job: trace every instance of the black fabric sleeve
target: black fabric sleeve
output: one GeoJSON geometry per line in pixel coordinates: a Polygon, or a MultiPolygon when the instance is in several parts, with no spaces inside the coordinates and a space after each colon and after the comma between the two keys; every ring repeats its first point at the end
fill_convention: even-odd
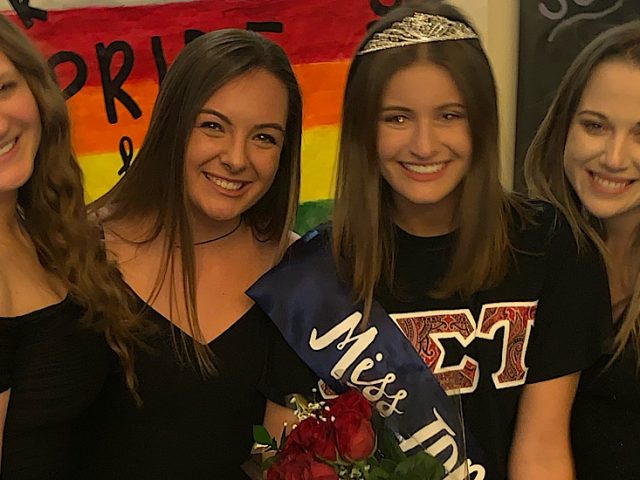
{"type": "Polygon", "coordinates": [[[14,365],[18,344],[18,336],[19,332],[17,323],[11,319],[0,319],[0,392],[3,392],[12,387],[14,365]]]}
{"type": "Polygon", "coordinates": [[[288,407],[292,406],[286,401],[291,394],[299,394],[310,400],[314,399],[312,390],[317,388],[318,379],[311,369],[306,365],[289,345],[275,325],[266,317],[265,339],[268,343],[267,355],[262,376],[258,388],[266,398],[280,405],[288,407]]]}
{"type": "Polygon", "coordinates": [[[527,384],[552,379],[582,370],[592,365],[602,353],[603,345],[613,335],[609,289],[605,265],[595,246],[578,249],[575,239],[565,218],[558,212],[550,230],[550,241],[546,256],[547,272],[539,300],[528,357],[530,369],[527,378],[527,384]]]}

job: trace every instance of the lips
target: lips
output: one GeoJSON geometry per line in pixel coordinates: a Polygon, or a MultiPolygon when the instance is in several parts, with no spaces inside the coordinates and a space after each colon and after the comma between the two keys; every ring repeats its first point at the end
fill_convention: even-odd
{"type": "Polygon", "coordinates": [[[18,139],[19,138],[15,137],[10,140],[0,144],[0,155],[4,155],[8,153],[14,148],[17,143],[18,139]]]}
{"type": "Polygon", "coordinates": [[[422,164],[402,163],[402,166],[406,169],[412,172],[422,174],[432,174],[437,173],[443,170],[446,166],[448,162],[437,162],[439,163],[422,164]]]}
{"type": "Polygon", "coordinates": [[[636,181],[633,179],[626,179],[617,177],[613,177],[603,174],[597,172],[589,171],[592,183],[597,190],[604,193],[615,194],[621,193],[627,190],[629,186],[636,181]]]}
{"type": "Polygon", "coordinates": [[[218,177],[208,172],[204,172],[204,176],[210,181],[222,189],[231,192],[236,192],[242,189],[248,182],[237,181],[233,181],[218,177]]]}

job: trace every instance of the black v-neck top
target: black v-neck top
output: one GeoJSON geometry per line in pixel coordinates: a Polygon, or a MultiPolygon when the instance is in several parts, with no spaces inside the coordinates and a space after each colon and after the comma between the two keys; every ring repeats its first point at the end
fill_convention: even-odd
{"type": "Polygon", "coordinates": [[[135,406],[124,384],[121,371],[115,363],[98,403],[79,428],[78,469],[75,478],[132,480],[159,479],[245,479],[239,466],[248,458],[253,442],[252,425],[262,424],[267,398],[283,405],[287,395],[297,392],[309,395],[316,384],[316,378],[289,347],[277,329],[259,307],[254,306],[227,330],[208,344],[214,354],[218,374],[205,378],[194,365],[194,353],[190,338],[182,336],[180,331],[154,309],[146,308],[146,317],[152,327],[144,340],[151,350],[138,349],[135,353],[135,366],[139,382],[139,393],[144,403],[140,409],[135,406]],[[191,360],[180,354],[184,340],[191,360]]]}
{"type": "Polygon", "coordinates": [[[58,303],[18,317],[0,318],[0,391],[11,390],[4,431],[1,478],[5,480],[19,480],[46,479],[53,480],[73,478],[69,472],[73,424],[95,400],[106,376],[109,359],[109,350],[101,334],[82,327],[79,322],[85,310],[67,298],[58,303]]]}

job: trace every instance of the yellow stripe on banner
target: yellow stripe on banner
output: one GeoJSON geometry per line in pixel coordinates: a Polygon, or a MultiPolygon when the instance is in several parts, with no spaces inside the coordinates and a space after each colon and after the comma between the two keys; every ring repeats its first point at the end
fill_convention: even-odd
{"type": "Polygon", "coordinates": [[[105,193],[117,182],[120,177],[117,172],[123,165],[121,157],[118,153],[106,153],[99,154],[79,156],[78,161],[82,169],[84,177],[85,199],[88,203],[97,199],[105,193]]]}
{"type": "MultiPolygon", "coordinates": [[[[339,129],[337,126],[323,126],[304,130],[303,134],[302,157],[302,181],[300,202],[321,200],[333,197],[339,129]]],[[[88,202],[95,200],[108,191],[119,179],[118,171],[122,166],[122,160],[117,152],[110,153],[83,155],[79,156],[79,162],[84,174],[86,197],[88,202]]]]}
{"type": "Polygon", "coordinates": [[[339,134],[339,126],[324,126],[308,129],[303,132],[302,151],[302,169],[301,195],[300,202],[314,201],[333,198],[339,134]]]}

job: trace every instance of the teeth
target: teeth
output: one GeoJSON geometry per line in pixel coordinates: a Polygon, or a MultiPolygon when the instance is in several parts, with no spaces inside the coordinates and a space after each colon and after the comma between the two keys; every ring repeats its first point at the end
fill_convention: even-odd
{"type": "Polygon", "coordinates": [[[16,142],[16,140],[14,139],[0,148],[0,155],[2,155],[8,152],[12,149],[16,142]]]}
{"type": "Polygon", "coordinates": [[[243,185],[243,183],[226,181],[226,180],[213,176],[209,174],[205,173],[205,176],[211,181],[220,187],[226,190],[235,191],[239,190],[243,185]]]}
{"type": "Polygon", "coordinates": [[[445,168],[446,164],[444,161],[440,163],[426,164],[415,164],[403,163],[402,165],[407,169],[413,172],[418,173],[429,174],[436,173],[440,171],[445,168]]]}
{"type": "Polygon", "coordinates": [[[597,184],[604,189],[614,192],[623,190],[627,185],[631,183],[630,181],[618,182],[611,181],[603,178],[598,175],[599,174],[594,173],[593,176],[594,179],[597,184]]]}

